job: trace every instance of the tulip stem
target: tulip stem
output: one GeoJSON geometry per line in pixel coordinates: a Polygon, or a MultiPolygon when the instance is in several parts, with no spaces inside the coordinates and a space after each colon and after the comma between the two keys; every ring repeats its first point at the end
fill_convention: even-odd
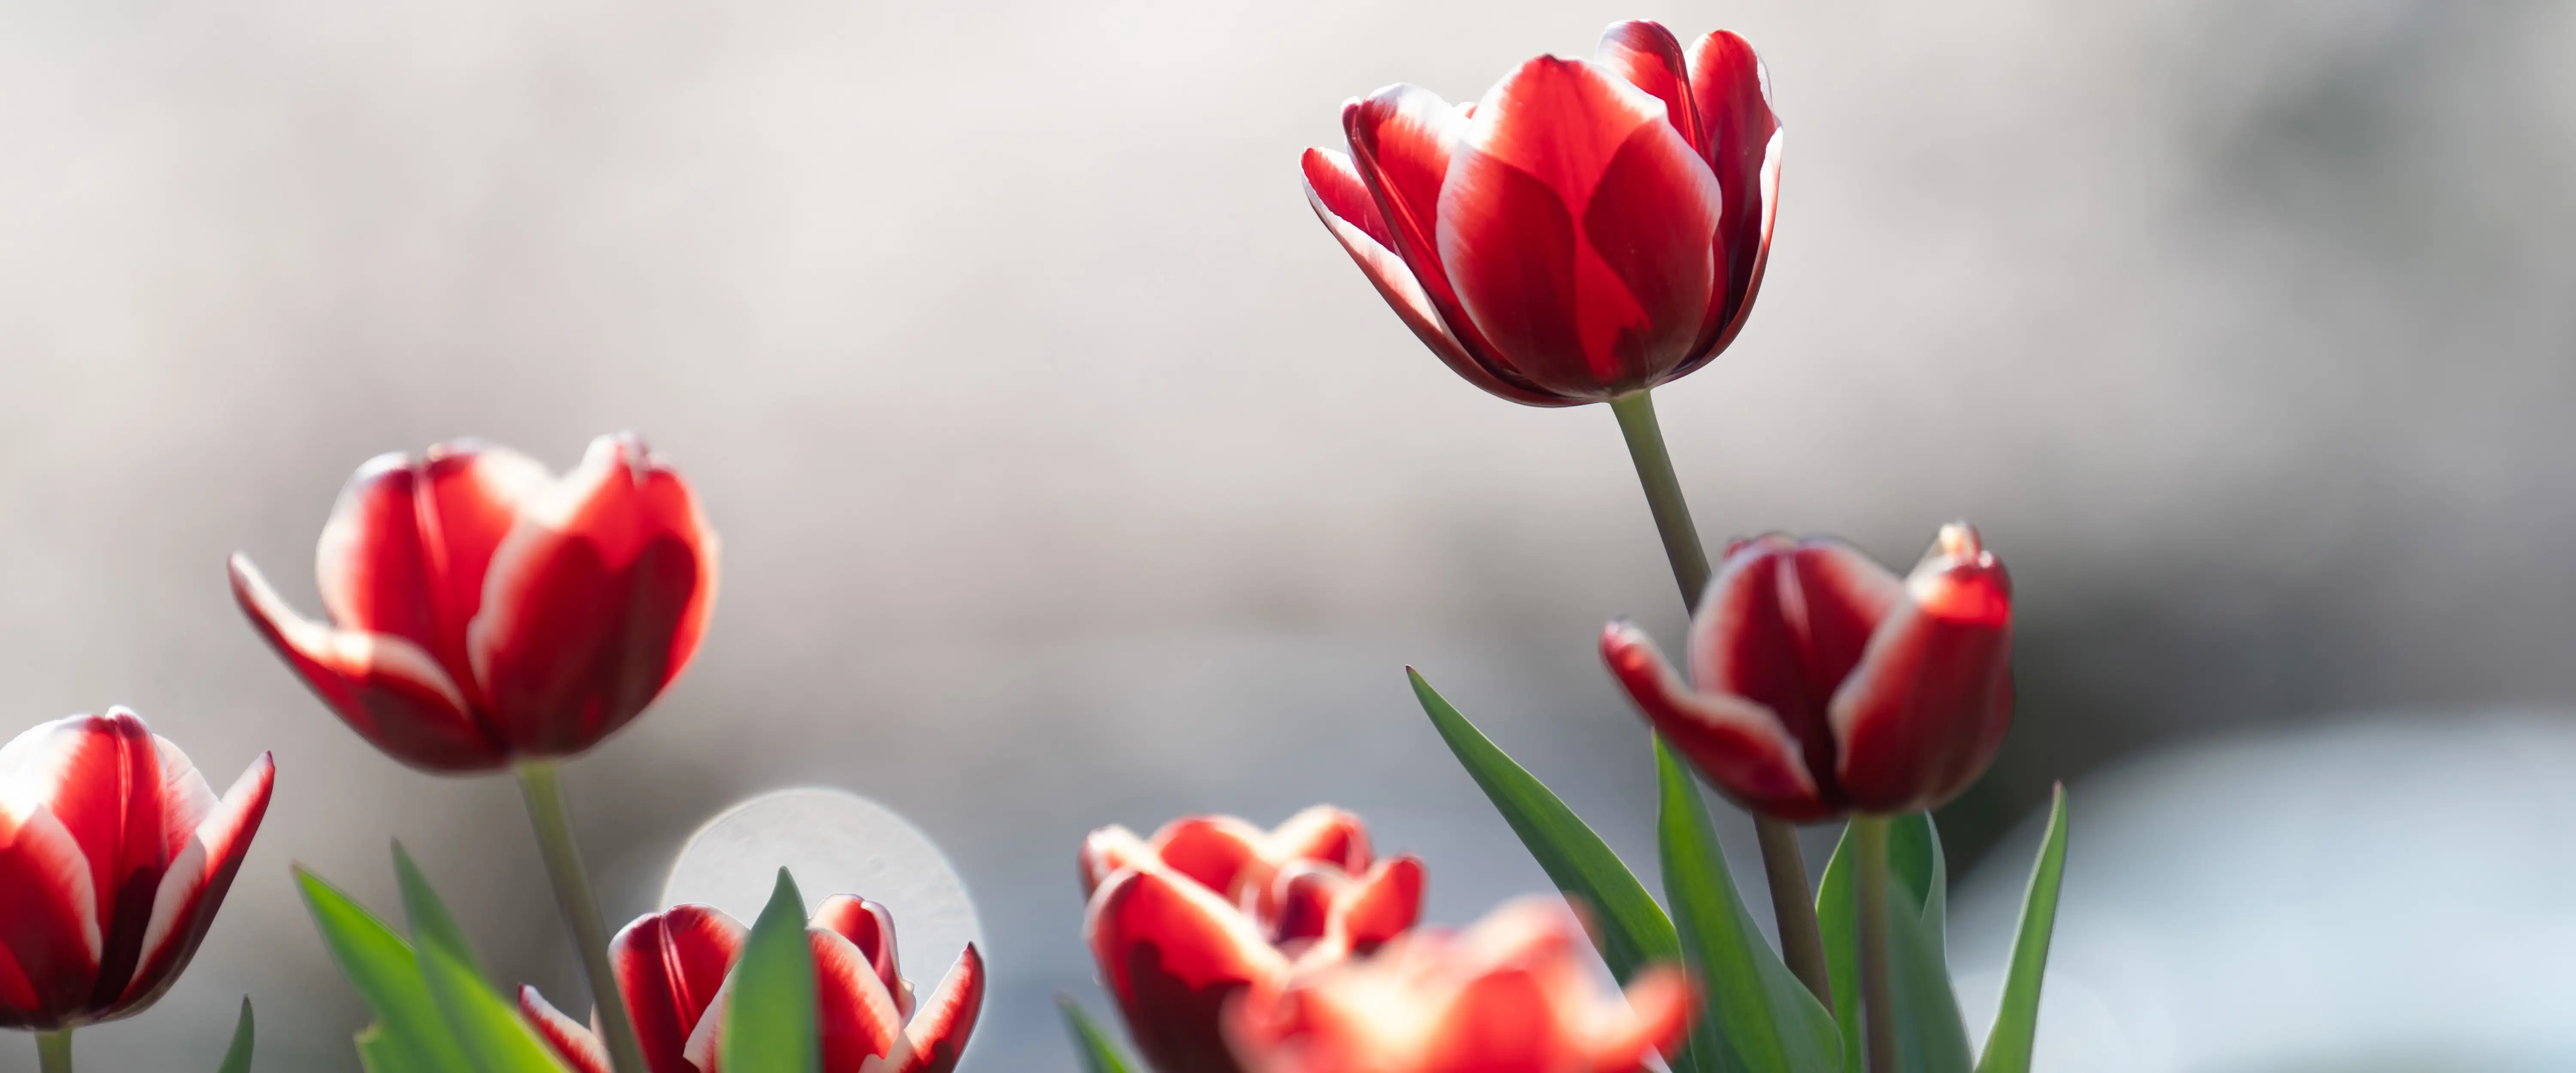
{"type": "Polygon", "coordinates": [[[581,956],[612,1065],[616,1073],[643,1073],[648,1069],[607,952],[608,936],[593,889],[579,853],[568,808],[561,790],[557,763],[539,760],[518,763],[516,771],[562,916],[573,934],[581,956]]]}
{"type": "MultiPolygon", "coordinates": [[[[1618,421],[1687,611],[1695,611],[1712,577],[1712,568],[1682,492],[1653,404],[1650,388],[1611,399],[1609,405],[1618,421]]],[[[1754,818],[1785,963],[1818,999],[1830,1008],[1832,1002],[1827,966],[1807,872],[1794,824],[1757,814],[1754,818]]]]}
{"type": "Polygon", "coordinates": [[[35,1034],[39,1055],[40,1073],[69,1073],[73,1070],[72,1051],[72,1028],[50,1031],[40,1031],[35,1034]]]}
{"type": "Polygon", "coordinates": [[[1859,813],[1850,819],[1858,874],[1858,921],[1861,944],[1862,991],[1868,1073],[1895,1073],[1899,1066],[1895,1022],[1890,904],[1889,818],[1859,813]]]}

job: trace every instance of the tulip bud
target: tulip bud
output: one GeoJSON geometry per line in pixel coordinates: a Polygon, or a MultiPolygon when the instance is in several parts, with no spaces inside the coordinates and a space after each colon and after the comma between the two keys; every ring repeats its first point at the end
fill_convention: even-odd
{"type": "Polygon", "coordinates": [[[1584,945],[1561,903],[1531,898],[1505,906],[1463,934],[1424,930],[1401,936],[1373,957],[1301,968],[1284,983],[1252,989],[1228,1016],[1229,1035],[1244,1068],[1254,1073],[1491,1073],[1495,1071],[1579,1071],[1583,1073],[1640,1073],[1652,1055],[1677,1049],[1693,1018],[1693,988],[1677,967],[1652,968],[1633,979],[1623,998],[1600,996],[1582,956],[1584,945]]]}
{"type": "Polygon", "coordinates": [[[515,451],[467,442],[439,445],[418,458],[386,454],[363,465],[346,487],[320,539],[316,566],[328,624],[305,619],[286,604],[244,556],[233,556],[230,575],[237,601],[259,631],[337,714],[370,743],[406,764],[441,773],[497,770],[515,760],[569,756],[587,750],[634,718],[679,674],[694,653],[714,598],[717,545],[686,482],[630,434],[594,440],[581,465],[559,480],[515,451]]]}
{"type": "Polygon", "coordinates": [[[125,1017],[145,1009],[174,983],[205,937],[263,818],[273,784],[274,762],[264,753],[219,800],[186,755],[125,708],[111,708],[105,716],[79,716],[38,725],[0,748],[0,901],[8,922],[0,935],[0,1027],[53,1031],[125,1017]]]}
{"type": "Polygon", "coordinates": [[[1140,1051],[1162,1073],[1237,1073],[1221,1024],[1225,1006],[1250,987],[1282,983],[1292,968],[1333,962],[1374,949],[1410,929],[1418,918],[1424,879],[1419,861],[1408,855],[1375,862],[1360,819],[1337,809],[1317,806],[1266,832],[1232,816],[1201,816],[1175,820],[1146,841],[1121,827],[1104,828],[1087,838],[1080,859],[1088,899],[1085,932],[1106,986],[1117,1000],[1140,1051]]]}
{"type": "MultiPolygon", "coordinates": [[[[979,1016],[984,987],[984,962],[971,942],[937,988],[916,1010],[911,985],[899,975],[891,915],[884,906],[846,894],[827,899],[808,922],[816,973],[817,1027],[822,1040],[821,1073],[952,1073],[979,1016]]],[[[684,905],[636,919],[611,941],[609,954],[648,1067],[643,1073],[717,1073],[716,1056],[728,979],[741,958],[749,930],[723,911],[701,905],[684,905]]],[[[590,1028],[557,1010],[532,987],[520,989],[520,1008],[550,1047],[576,1073],[611,1073],[606,1050],[590,1028]]]]}
{"type": "Polygon", "coordinates": [[[1645,717],[1716,785],[1748,809],[1790,821],[1816,821],[1852,811],[1887,814],[1935,808],[1967,788],[1989,763],[2011,719],[2011,584],[1972,527],[1948,525],[1910,577],[1902,580],[1847,545],[1827,539],[1794,540],[1777,534],[1737,543],[1713,578],[1690,628],[1688,684],[1641,631],[1622,621],[1608,625],[1601,641],[1605,660],[1645,717]]]}
{"type": "Polygon", "coordinates": [[[1661,24],[1639,21],[1613,25],[1591,61],[1542,56],[1524,64],[1471,106],[1451,106],[1427,90],[1400,84],[1345,104],[1342,116],[1349,152],[1309,148],[1301,162],[1310,205],[1404,322],[1454,371],[1493,394],[1529,405],[1562,406],[1609,399],[1685,376],[1724,350],[1744,324],[1760,284],[1776,211],[1782,133],[1760,59],[1740,37],[1713,31],[1685,50],[1661,24]]]}

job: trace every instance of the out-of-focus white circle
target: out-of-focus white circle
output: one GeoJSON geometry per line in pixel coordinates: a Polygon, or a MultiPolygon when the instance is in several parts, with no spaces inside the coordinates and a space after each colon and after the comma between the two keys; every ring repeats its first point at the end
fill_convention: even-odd
{"type": "Polygon", "coordinates": [[[903,974],[925,992],[935,985],[968,942],[982,943],[980,923],[965,884],[936,844],[899,814],[865,797],[837,789],[809,787],[774,791],[745,800],[716,815],[689,838],[675,859],[662,893],[662,906],[695,903],[715,906],[749,925],[769,901],[778,868],[788,867],[810,911],[832,894],[853,894],[885,904],[893,915],[903,974]]]}

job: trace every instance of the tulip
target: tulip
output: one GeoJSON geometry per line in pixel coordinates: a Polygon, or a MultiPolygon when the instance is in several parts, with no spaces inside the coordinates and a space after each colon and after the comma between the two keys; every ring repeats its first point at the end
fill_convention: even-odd
{"type": "Polygon", "coordinates": [[[1243,1066],[1254,1073],[1637,1073],[1648,1068],[1649,1055],[1677,1049],[1693,1018],[1693,989],[1682,972],[1669,966],[1647,970],[1632,980],[1622,1000],[1599,995],[1585,961],[1583,942],[1564,909],[1542,898],[1505,905],[1462,935],[1424,929],[1398,938],[1371,957],[1303,969],[1282,986],[1256,988],[1228,1014],[1228,1029],[1243,1066]]]}
{"type": "Polygon", "coordinates": [[[249,848],[269,802],[275,768],[263,753],[220,799],[184,753],[125,708],[111,708],[104,716],[76,716],[35,726],[0,748],[0,1025],[45,1033],[46,1069],[67,1068],[70,1029],[133,1015],[151,1005],[175,982],[203,940],[249,848]]]}
{"type": "Polygon", "coordinates": [[[1613,621],[1602,636],[1603,657],[1646,719],[1716,785],[1753,811],[1799,823],[1854,812],[1882,815],[1934,808],[1962,792],[1986,768],[2011,721],[2011,584],[2003,567],[1965,523],[1946,527],[1909,577],[1901,579],[1842,542],[1769,535],[1733,545],[1699,605],[1689,636],[1690,680],[1687,685],[1641,630],[1613,621]]]}
{"type": "MultiPolygon", "coordinates": [[[[984,965],[971,942],[927,1000],[916,1005],[912,986],[900,976],[893,922],[884,905],[843,894],[824,901],[808,928],[814,960],[823,1073],[952,1073],[976,1023],[984,993],[984,965]]],[[[684,905],[640,918],[619,932],[610,947],[620,994],[639,1034],[646,1073],[716,1073],[724,997],[749,931],[729,915],[706,905],[684,905]]],[[[577,1073],[610,1073],[609,1058],[596,1033],[552,1007],[532,986],[520,990],[520,1007],[552,1049],[577,1073]]]]}
{"type": "Polygon", "coordinates": [[[436,772],[492,771],[518,760],[567,757],[587,750],[632,720],[682,671],[696,648],[714,598],[717,546],[687,483],[631,434],[597,438],[578,467],[560,480],[515,451],[469,442],[442,444],[417,458],[393,453],[369,461],[350,479],[320,537],[316,570],[328,624],[306,619],[287,606],[244,555],[230,563],[234,595],[257,629],[337,714],[371,744],[408,765],[436,772]]]}
{"type": "Polygon", "coordinates": [[[1234,817],[1202,816],[1173,821],[1147,841],[1118,826],[1097,831],[1087,840],[1079,860],[1089,903],[1084,931],[1106,986],[1117,1000],[1140,1051],[1162,1073],[1238,1073],[1225,1041],[1222,1017],[1226,1004],[1252,986],[1280,984],[1299,966],[1327,964],[1369,952],[1410,929],[1419,917],[1424,878],[1419,860],[1407,855],[1376,862],[1359,818],[1336,809],[1318,806],[1267,832],[1234,817]]]}
{"type": "Polygon", "coordinates": [[[1685,50],[1663,25],[1640,21],[1612,25],[1591,61],[1544,56],[1526,62],[1472,105],[1453,107],[1429,91],[1401,83],[1343,105],[1342,122],[1350,152],[1310,147],[1302,160],[1307,196],[1314,210],[1405,323],[1453,370],[1494,395],[1535,406],[1565,406],[1625,396],[1688,374],[1720,353],[1741,330],[1760,284],[1776,212],[1781,136],[1762,63],[1748,44],[1728,31],[1711,32],[1685,50]]]}

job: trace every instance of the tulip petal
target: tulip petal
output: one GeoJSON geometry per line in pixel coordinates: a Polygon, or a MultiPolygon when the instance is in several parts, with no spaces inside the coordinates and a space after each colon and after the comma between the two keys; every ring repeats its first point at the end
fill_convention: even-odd
{"type": "Polygon", "coordinates": [[[911,988],[900,976],[894,923],[890,912],[883,904],[844,894],[827,898],[809,920],[809,926],[836,932],[849,941],[869,963],[895,1001],[899,1017],[910,1018],[912,1003],[911,988]]]}
{"type": "Polygon", "coordinates": [[[1335,908],[1335,926],[1353,953],[1365,956],[1418,923],[1425,884],[1425,873],[1421,860],[1409,854],[1385,860],[1356,882],[1335,908]]]}
{"type": "Polygon", "coordinates": [[[2009,725],[2012,707],[2010,581],[2002,566],[1980,546],[1974,531],[1961,526],[1945,529],[1941,541],[1907,581],[1907,597],[1881,625],[1854,672],[1833,697],[1829,717],[1840,755],[1840,782],[1853,807],[1888,814],[1933,808],[1961,791],[1986,767],[2009,725]]]}
{"type": "Polygon", "coordinates": [[[822,1073],[857,1073],[867,1058],[891,1054],[902,1037],[904,1023],[891,995],[866,955],[839,933],[819,928],[808,930],[816,971],[817,1026],[822,1040],[822,1073]]]}
{"type": "Polygon", "coordinates": [[[984,963],[975,944],[969,943],[935,990],[930,994],[905,1029],[907,1061],[899,1066],[900,1073],[953,1073],[978,1019],[986,987],[984,963]]]}
{"type": "MultiPolygon", "coordinates": [[[[0,1006],[0,1027],[49,1029],[60,1027],[86,1004],[95,976],[102,943],[90,865],[70,831],[42,804],[23,812],[21,800],[0,801],[0,949],[8,963],[0,969],[0,993],[10,1000],[0,1006]]],[[[0,752],[0,767],[7,767],[5,752],[0,752]]]]}
{"type": "MultiPolygon", "coordinates": [[[[1372,194],[1388,240],[1380,242],[1408,268],[1432,317],[1458,351],[1454,356],[1434,341],[1431,348],[1457,371],[1477,385],[1513,401],[1540,406],[1564,406],[1587,400],[1560,397],[1537,387],[1497,351],[1467,314],[1445,269],[1438,229],[1439,207],[1456,143],[1467,124],[1464,110],[1419,87],[1398,84],[1344,104],[1343,125],[1351,151],[1350,166],[1372,194]]],[[[1396,309],[1411,323],[1407,300],[1396,309]]],[[[1381,274],[1364,262],[1374,280],[1381,274]]]]}
{"type": "Polygon", "coordinates": [[[424,770],[450,772],[495,770],[507,763],[507,755],[467,710],[465,699],[437,662],[416,644],[397,636],[336,630],[298,615],[283,601],[245,557],[235,555],[229,565],[235,600],[256,628],[334,713],[375,747],[402,762],[424,770]]]}
{"type": "Polygon", "coordinates": [[[576,1073],[613,1073],[604,1045],[588,1027],[570,1018],[553,1006],[532,986],[522,986],[519,992],[519,1009],[550,1049],[576,1073]]]}
{"type": "Polygon", "coordinates": [[[1689,1027],[1696,996],[1686,973],[1670,967],[1648,971],[1632,981],[1625,991],[1626,1010],[1611,1022],[1618,1027],[1592,1041],[1592,1073],[1631,1073],[1648,1068],[1648,1055],[1668,1055],[1679,1046],[1689,1027]]]}
{"type": "Polygon", "coordinates": [[[1529,405],[1561,405],[1565,402],[1502,377],[1474,358],[1450,329],[1412,269],[1393,250],[1384,234],[1387,225],[1347,156],[1330,150],[1309,148],[1303,162],[1309,204],[1383,298],[1414,333],[1451,370],[1487,392],[1529,405]]]}
{"type": "Polygon", "coordinates": [[[479,614],[467,632],[468,656],[490,706],[495,729],[519,753],[536,756],[567,755],[590,747],[640,713],[689,662],[702,632],[716,584],[716,542],[684,481],[631,436],[602,436],[565,480],[530,499],[492,558],[479,614]]]}
{"type": "Polygon", "coordinates": [[[1664,102],[1668,120],[1687,145],[1705,153],[1705,143],[1690,80],[1688,62],[1677,39],[1662,24],[1641,19],[1613,24],[1605,32],[1591,62],[1664,102]]]}
{"type": "Polygon", "coordinates": [[[1155,860],[1155,850],[1126,827],[1113,825],[1093,831],[1086,839],[1078,857],[1078,865],[1082,878],[1084,895],[1087,900],[1110,876],[1123,869],[1149,864],[1155,860]]]}
{"type": "Polygon", "coordinates": [[[1086,936],[1108,989],[1118,1000],[1137,1045],[1154,1068],[1199,1073],[1234,1073],[1239,1068],[1221,1030],[1220,1019],[1225,1004],[1249,985],[1276,981],[1288,971],[1283,957],[1263,939],[1250,920],[1209,889],[1161,868],[1124,871],[1099,888],[1087,911],[1086,936]]]}
{"type": "Polygon", "coordinates": [[[1152,842],[1161,866],[1222,896],[1229,904],[1239,904],[1246,887],[1266,886],[1273,871],[1266,863],[1265,852],[1266,833],[1233,816],[1192,816],[1170,822],[1157,832],[1152,842]]]}
{"type": "Polygon", "coordinates": [[[1793,820],[1819,819],[1831,813],[1802,757],[1800,746],[1772,710],[1739,696],[1691,690],[1643,632],[1622,621],[1607,625],[1601,639],[1603,658],[1647,720],[1699,769],[1738,802],[1767,814],[1793,820]]]}
{"type": "Polygon", "coordinates": [[[160,877],[139,942],[139,964],[117,999],[118,1015],[137,1011],[155,1000],[175,982],[206,936],[263,820],[272,795],[275,773],[273,755],[263,752],[206,815],[192,837],[160,877]]]}
{"type": "Polygon", "coordinates": [[[1439,205],[1437,235],[1442,263],[1470,319],[1532,384],[1565,396],[1599,400],[1644,386],[1688,358],[1711,301],[1711,245],[1721,213],[1718,184],[1696,152],[1674,130],[1661,100],[1585,62],[1542,56],[1524,64],[1483,99],[1454,153],[1439,205]]]}
{"type": "Polygon", "coordinates": [[[1412,1068],[1441,1073],[1554,1073],[1551,1063],[1567,1045],[1554,1001],[1538,976],[1528,969],[1503,969],[1467,982],[1435,1022],[1421,1058],[1412,1068]]]}
{"type": "Polygon", "coordinates": [[[150,730],[129,710],[114,707],[104,715],[71,717],[43,724],[17,737],[0,754],[1,777],[21,800],[11,803],[15,812],[42,803],[74,838],[88,864],[100,939],[91,1007],[102,1007],[113,1001],[134,973],[155,890],[169,862],[161,790],[160,751],[150,730]]]}
{"type": "Polygon", "coordinates": [[[1783,129],[1772,107],[1768,73],[1755,50],[1738,35],[1719,29],[1696,41],[1689,52],[1690,83],[1697,113],[1705,131],[1704,155],[1724,194],[1724,209],[1714,250],[1719,271],[1716,281],[1723,300],[1712,304],[1697,358],[1683,373],[1721,352],[1742,328],[1758,292],[1776,220],[1783,129]]]}
{"type": "Polygon", "coordinates": [[[468,690],[473,687],[462,639],[479,605],[486,568],[524,500],[548,485],[551,476],[535,461],[506,449],[468,441],[433,446],[420,460],[398,453],[379,456],[362,465],[344,488],[318,543],[317,575],[324,607],[339,629],[404,637],[436,657],[452,679],[468,690]]]}
{"type": "Polygon", "coordinates": [[[1358,816],[1339,808],[1319,805],[1303,810],[1270,832],[1262,841],[1262,857],[1275,866],[1300,859],[1328,864],[1348,873],[1367,871],[1371,862],[1371,849],[1365,825],[1358,816]]]}
{"type": "Polygon", "coordinates": [[[694,1073],[684,1053],[694,1030],[708,1015],[747,938],[747,928],[720,910],[694,903],[636,919],[611,939],[608,953],[651,1073],[694,1073]]]}

